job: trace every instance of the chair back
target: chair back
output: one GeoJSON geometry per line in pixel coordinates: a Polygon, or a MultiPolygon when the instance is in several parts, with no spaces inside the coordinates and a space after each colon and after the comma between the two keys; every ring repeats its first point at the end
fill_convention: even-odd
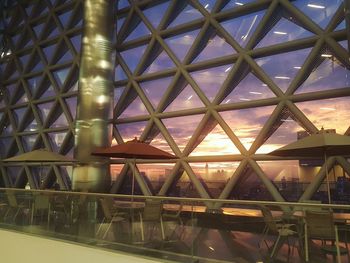
{"type": "Polygon", "coordinates": [[[307,232],[308,237],[312,238],[321,239],[329,239],[334,240],[335,238],[335,227],[333,219],[333,215],[332,211],[320,211],[306,210],[305,213],[305,221],[307,228],[307,232]]]}
{"type": "Polygon", "coordinates": [[[145,221],[154,221],[159,220],[160,216],[161,218],[162,208],[162,204],[160,200],[146,200],[145,202],[145,206],[142,214],[144,222],[145,221]]]}
{"type": "Polygon", "coordinates": [[[265,206],[261,206],[260,208],[261,210],[262,216],[263,214],[263,219],[265,223],[269,230],[273,232],[274,233],[278,233],[278,228],[276,224],[276,221],[273,216],[270,210],[270,209],[265,206]]]}

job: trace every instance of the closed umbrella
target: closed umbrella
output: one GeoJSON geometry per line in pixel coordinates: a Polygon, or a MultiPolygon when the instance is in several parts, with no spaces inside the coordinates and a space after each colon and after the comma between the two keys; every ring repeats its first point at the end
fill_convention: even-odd
{"type": "MultiPolygon", "coordinates": [[[[108,147],[101,148],[101,147],[95,149],[95,151],[91,154],[95,155],[113,158],[120,158],[133,159],[135,164],[135,159],[173,159],[177,158],[177,157],[169,153],[148,144],[140,141],[136,138],[121,144],[108,147]]],[[[135,177],[133,172],[132,185],[132,196],[134,192],[134,183],[135,177]]]]}
{"type": "MultiPolygon", "coordinates": [[[[326,164],[327,156],[350,155],[350,136],[337,134],[338,133],[330,133],[322,128],[319,132],[299,140],[291,143],[287,145],[269,153],[269,155],[287,157],[323,157],[326,164]]],[[[329,182],[328,177],[328,169],[326,165],[326,179],[328,196],[329,203],[331,203],[329,182]]]]}

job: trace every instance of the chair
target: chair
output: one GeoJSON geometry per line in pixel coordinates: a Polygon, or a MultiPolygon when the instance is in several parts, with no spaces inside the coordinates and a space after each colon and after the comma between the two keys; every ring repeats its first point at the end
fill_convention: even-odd
{"type": "Polygon", "coordinates": [[[163,223],[162,212],[163,208],[162,204],[160,200],[146,200],[145,202],[145,206],[143,210],[144,211],[139,212],[140,223],[141,231],[141,238],[143,242],[144,240],[144,222],[153,222],[151,223],[159,222],[161,227],[161,230],[162,240],[165,240],[165,236],[163,223]]]}
{"type": "Polygon", "coordinates": [[[325,210],[324,211],[306,210],[304,216],[304,229],[305,233],[304,237],[305,253],[305,258],[306,262],[309,262],[309,240],[313,239],[317,239],[322,241],[322,247],[325,251],[329,251],[328,247],[326,246],[326,242],[329,241],[335,242],[337,258],[337,262],[340,263],[341,261],[340,255],[341,251],[339,244],[338,230],[336,224],[334,224],[333,216],[333,212],[325,210]]]}
{"type": "Polygon", "coordinates": [[[102,226],[106,221],[108,224],[107,228],[105,231],[102,237],[104,239],[105,239],[109,230],[113,223],[120,222],[121,222],[127,219],[127,214],[123,212],[120,212],[114,208],[114,203],[113,198],[105,197],[107,198],[103,198],[99,199],[104,216],[104,217],[96,233],[96,236],[100,231],[102,226]]]}
{"type": "MultiPolygon", "coordinates": [[[[287,239],[289,251],[288,252],[290,251],[289,237],[293,236],[297,234],[297,232],[291,229],[291,228],[296,225],[292,224],[288,224],[283,222],[282,219],[278,218],[274,218],[270,210],[265,206],[261,206],[260,208],[262,213],[265,224],[265,227],[263,233],[263,237],[262,239],[265,243],[269,250],[270,248],[267,242],[266,241],[266,237],[269,233],[273,234],[278,235],[277,238],[274,243],[270,257],[272,259],[278,251],[282,245],[285,239],[286,241],[287,239]]],[[[258,245],[260,248],[260,243],[258,245]]]]}

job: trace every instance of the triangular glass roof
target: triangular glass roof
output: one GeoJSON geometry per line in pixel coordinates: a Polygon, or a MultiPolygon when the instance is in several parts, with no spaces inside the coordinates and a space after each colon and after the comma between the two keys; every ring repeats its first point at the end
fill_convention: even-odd
{"type": "Polygon", "coordinates": [[[175,99],[165,110],[165,112],[176,111],[178,110],[191,109],[195,108],[204,107],[204,105],[196,93],[190,85],[188,84],[175,99]]]}
{"type": "Polygon", "coordinates": [[[221,104],[233,103],[235,102],[250,101],[263,99],[268,98],[275,97],[275,94],[268,88],[267,84],[264,83],[257,78],[253,73],[249,73],[232,91],[223,101],[221,104]]]}
{"type": "Polygon", "coordinates": [[[124,142],[134,139],[135,137],[140,138],[147,124],[147,121],[143,121],[141,122],[126,123],[118,124],[117,123],[116,127],[120,134],[124,142]]]}
{"type": "Polygon", "coordinates": [[[156,109],[165,92],[167,89],[173,78],[172,77],[168,77],[166,78],[158,79],[149,81],[141,82],[139,84],[143,90],[148,99],[150,100],[154,109],[156,109]]]}
{"type": "Polygon", "coordinates": [[[230,55],[237,53],[234,48],[225,41],[225,39],[217,35],[216,34],[213,38],[209,39],[208,43],[204,49],[194,61],[194,62],[198,62],[225,56],[230,55]]]}
{"type": "Polygon", "coordinates": [[[70,40],[74,47],[77,53],[79,53],[81,49],[81,34],[78,34],[78,35],[71,37],[70,40]]]}
{"type": "Polygon", "coordinates": [[[168,27],[174,27],[181,24],[186,23],[191,21],[202,17],[201,13],[196,9],[194,8],[189,4],[187,6],[177,17],[168,27]]]}
{"type": "Polygon", "coordinates": [[[52,149],[54,152],[58,152],[62,145],[66,135],[66,134],[65,130],[64,132],[55,132],[47,133],[49,137],[52,148],[52,149]]]}
{"type": "Polygon", "coordinates": [[[66,127],[69,126],[68,121],[64,113],[61,113],[59,117],[49,126],[52,128],[66,127]]]}
{"type": "Polygon", "coordinates": [[[152,7],[144,10],[143,11],[144,14],[151,23],[155,29],[156,28],[157,28],[163,17],[166,12],[169,5],[170,1],[166,1],[166,2],[152,7]]]}
{"type": "Polygon", "coordinates": [[[257,47],[263,47],[287,42],[308,37],[313,35],[311,32],[292,22],[292,17],[290,20],[283,18],[281,18],[277,23],[266,35],[258,44],[257,47]]]}
{"type": "Polygon", "coordinates": [[[223,155],[236,154],[240,154],[240,152],[229,137],[227,135],[218,123],[215,127],[204,139],[190,154],[190,156],[202,156],[223,155]]]}
{"type": "Polygon", "coordinates": [[[144,74],[151,73],[175,67],[175,65],[173,61],[170,58],[167,53],[163,50],[153,62],[145,71],[144,74]]]}
{"type": "Polygon", "coordinates": [[[149,114],[146,108],[140,98],[137,95],[137,97],[123,112],[119,117],[120,118],[125,118],[137,116],[143,115],[147,115],[149,114]]]}
{"type": "Polygon", "coordinates": [[[232,67],[234,65],[223,65],[225,66],[221,66],[198,71],[192,72],[190,74],[193,78],[202,91],[203,91],[209,100],[212,101],[215,97],[217,93],[226,79],[229,71],[232,67]]]}
{"type": "Polygon", "coordinates": [[[222,11],[230,9],[244,6],[244,5],[255,1],[257,0],[239,0],[235,1],[228,1],[228,2],[222,10],[222,11]]]}
{"type": "Polygon", "coordinates": [[[124,71],[121,67],[122,66],[118,65],[117,66],[115,69],[115,75],[114,80],[117,81],[123,80],[127,79],[126,73],[124,71]]]}
{"type": "Polygon", "coordinates": [[[129,41],[148,35],[152,34],[151,33],[144,23],[141,21],[138,25],[125,40],[125,41],[129,41]]]}
{"type": "Polygon", "coordinates": [[[216,0],[199,0],[199,1],[206,10],[210,13],[212,10],[215,4],[216,0]]]}
{"type": "Polygon", "coordinates": [[[172,154],[174,154],[174,153],[162,134],[160,133],[150,142],[150,146],[151,145],[162,150],[172,154]]]}
{"type": "Polygon", "coordinates": [[[28,152],[32,150],[33,148],[33,146],[36,140],[38,135],[37,134],[34,134],[30,135],[22,136],[22,142],[25,152],[28,152]]]}
{"type": "Polygon", "coordinates": [[[200,29],[188,32],[178,35],[168,38],[164,39],[166,43],[171,49],[175,54],[179,60],[183,61],[187,53],[191,47],[199,32],[199,30],[200,29]]]}
{"type": "Polygon", "coordinates": [[[70,18],[72,14],[73,10],[70,10],[58,16],[60,21],[65,29],[66,27],[67,29],[68,24],[70,20],[70,18]]]}
{"type": "Polygon", "coordinates": [[[135,69],[138,64],[140,59],[145,51],[146,45],[142,46],[141,46],[124,51],[120,53],[123,59],[132,73],[135,69]]]}
{"type": "Polygon", "coordinates": [[[75,97],[69,97],[71,98],[67,98],[65,99],[66,105],[67,105],[73,120],[74,120],[76,116],[76,112],[77,98],[75,97]]]}

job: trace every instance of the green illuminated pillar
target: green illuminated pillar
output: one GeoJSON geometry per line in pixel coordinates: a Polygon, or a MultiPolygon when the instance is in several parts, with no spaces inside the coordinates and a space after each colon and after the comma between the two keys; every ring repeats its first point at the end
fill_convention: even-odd
{"type": "Polygon", "coordinates": [[[112,111],[113,77],[114,63],[112,57],[112,42],[114,30],[114,0],[84,0],[84,25],[82,43],[82,49],[80,65],[77,115],[75,125],[75,158],[79,161],[73,171],[73,190],[95,192],[104,192],[110,187],[110,176],[108,159],[100,157],[92,156],[91,152],[97,147],[110,145],[111,133],[108,128],[108,120],[112,111]]]}

